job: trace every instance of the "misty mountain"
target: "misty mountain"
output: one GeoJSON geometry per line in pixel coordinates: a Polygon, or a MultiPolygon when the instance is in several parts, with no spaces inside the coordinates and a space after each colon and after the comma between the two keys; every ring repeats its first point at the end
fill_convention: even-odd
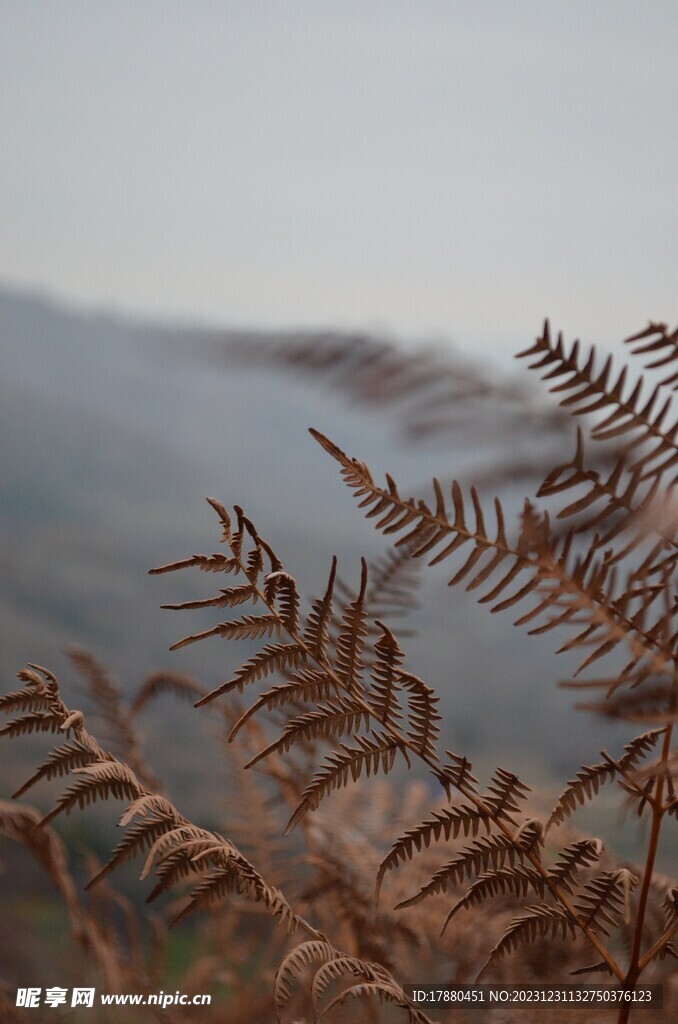
{"type": "MultiPolygon", "coordinates": [[[[323,587],[332,554],[339,555],[341,575],[349,582],[357,579],[360,556],[374,557],[385,550],[385,542],[356,509],[332,462],[307,433],[316,426],[348,451],[369,463],[378,477],[391,471],[404,489],[417,489],[434,473],[453,475],[464,451],[403,448],[385,413],[350,405],[326,389],[271,369],[221,364],[200,354],[214,344],[215,330],[138,322],[109,314],[77,312],[40,297],[0,290],[0,334],[3,362],[0,402],[2,437],[0,473],[0,657],[5,686],[27,660],[49,665],[69,676],[62,650],[76,644],[92,650],[130,691],[151,670],[164,667],[200,675],[209,686],[223,681],[248,648],[213,639],[172,654],[167,649],[179,637],[214,624],[213,613],[161,612],[160,604],[212,595],[219,585],[199,572],[150,579],[148,568],[200,551],[214,551],[218,542],[217,521],[204,496],[242,505],[310,596],[323,587]]],[[[491,616],[468,595],[446,588],[450,567],[423,573],[422,607],[412,618],[417,635],[404,643],[411,669],[438,689],[448,721],[447,745],[493,766],[499,759],[537,779],[574,770],[582,759],[595,757],[602,742],[616,746],[619,732],[570,709],[571,698],[554,686],[568,671],[568,661],[552,656],[553,638],[528,639],[511,625],[510,616],[491,616]]],[[[148,725],[157,738],[176,713],[167,709],[148,725]]]]}

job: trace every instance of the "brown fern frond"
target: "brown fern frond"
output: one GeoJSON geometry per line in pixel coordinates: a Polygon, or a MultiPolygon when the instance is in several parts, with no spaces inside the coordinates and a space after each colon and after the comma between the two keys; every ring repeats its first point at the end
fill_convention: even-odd
{"type": "Polygon", "coordinates": [[[267,645],[253,656],[237,671],[232,679],[222,684],[196,702],[196,707],[202,706],[219,696],[235,689],[242,693],[245,686],[266,677],[276,671],[281,671],[289,667],[298,668],[305,660],[305,654],[298,643],[277,643],[267,645]]]}
{"type": "Polygon", "coordinates": [[[337,1007],[342,1005],[349,999],[372,997],[377,997],[380,1003],[392,1003],[406,1010],[410,1024],[423,1024],[429,1019],[408,1000],[401,988],[396,985],[387,983],[383,981],[363,982],[350,986],[339,993],[324,1007],[321,1015],[324,1017],[337,1007]]]}
{"type": "Polygon", "coordinates": [[[48,732],[55,733],[61,731],[63,723],[63,718],[57,714],[35,711],[30,714],[21,716],[10,721],[0,729],[0,737],[14,738],[38,732],[48,732]]]}
{"type": "Polygon", "coordinates": [[[179,570],[185,568],[197,566],[204,572],[218,572],[237,573],[240,564],[236,558],[230,558],[220,553],[215,553],[210,556],[196,554],[191,557],[148,570],[150,575],[159,575],[179,570]]]}
{"type": "Polygon", "coordinates": [[[277,685],[262,694],[240,717],[232,727],[229,740],[233,740],[244,724],[261,709],[265,707],[269,710],[281,706],[300,703],[310,703],[319,704],[338,692],[335,682],[323,671],[314,669],[302,669],[292,675],[286,682],[277,685]]]}
{"type": "Polygon", "coordinates": [[[33,684],[17,691],[12,691],[4,695],[0,696],[0,711],[6,714],[9,714],[21,711],[34,711],[44,710],[49,707],[49,703],[48,698],[44,690],[40,691],[33,684]]]}
{"type": "Polygon", "coordinates": [[[574,879],[578,871],[589,866],[599,860],[603,853],[604,847],[601,840],[593,838],[574,841],[566,847],[558,854],[559,858],[549,872],[549,879],[561,889],[567,893],[572,893],[574,879]]]}
{"type": "Polygon", "coordinates": [[[61,746],[54,748],[33,774],[13,795],[13,799],[17,799],[43,778],[48,780],[71,772],[74,768],[86,765],[100,756],[97,748],[88,742],[85,737],[80,737],[61,746]]]}
{"type": "Polygon", "coordinates": [[[623,756],[616,761],[610,759],[593,766],[582,766],[559,799],[547,823],[546,832],[553,825],[560,824],[575,811],[578,805],[583,805],[594,798],[603,784],[634,767],[653,749],[664,730],[660,729],[642,734],[625,746],[623,756]]]}
{"type": "Polygon", "coordinates": [[[362,559],[361,583],[357,598],[349,603],[343,613],[341,628],[335,644],[336,673],[345,689],[349,692],[362,689],[362,673],[364,668],[363,651],[367,631],[365,627],[366,618],[365,599],[368,575],[366,561],[362,559]]]}
{"type": "Polygon", "coordinates": [[[213,636],[217,636],[227,639],[261,639],[279,633],[281,626],[281,620],[277,614],[272,613],[263,615],[244,615],[241,620],[237,619],[222,623],[210,629],[194,635],[188,636],[170,646],[171,651],[178,650],[188,645],[213,636]]]}
{"type": "Polygon", "coordinates": [[[222,608],[233,607],[249,602],[255,604],[258,598],[255,588],[251,583],[234,588],[222,589],[218,596],[211,598],[177,604],[167,604],[160,606],[167,610],[191,610],[212,607],[222,608]]]}
{"type": "Polygon", "coordinates": [[[356,703],[349,697],[339,697],[334,700],[328,700],[326,705],[322,705],[291,720],[285,727],[281,736],[248,761],[244,767],[249,768],[274,752],[284,753],[296,744],[307,743],[317,739],[354,734],[362,727],[368,728],[370,720],[369,712],[361,705],[356,703]]]}
{"type": "Polygon", "coordinates": [[[404,655],[391,631],[382,623],[377,620],[376,624],[382,633],[374,645],[375,659],[371,671],[372,685],[369,696],[369,700],[377,718],[385,725],[391,724],[396,725],[402,720],[402,709],[398,694],[400,687],[399,669],[404,660],[404,655]]]}
{"type": "Polygon", "coordinates": [[[450,800],[452,788],[464,793],[477,793],[479,784],[477,779],[472,773],[472,763],[464,756],[458,755],[448,750],[445,752],[451,760],[438,769],[434,774],[443,787],[450,800]]]}
{"type": "Polygon", "coordinates": [[[615,871],[603,873],[590,881],[577,895],[577,901],[574,906],[580,918],[588,928],[605,935],[609,935],[608,926],[614,925],[622,912],[626,913],[629,921],[628,902],[630,892],[638,885],[638,878],[626,869],[622,868],[615,871]]]}
{"type": "Polygon", "coordinates": [[[268,885],[254,871],[244,873],[236,860],[217,871],[207,875],[203,881],[192,890],[187,905],[172,919],[172,926],[177,925],[196,912],[224,899],[226,895],[234,892],[262,903],[273,917],[279,919],[284,925],[288,934],[292,934],[298,927],[300,920],[291,908],[280,891],[268,885]]]}
{"type": "Polygon", "coordinates": [[[408,672],[398,672],[398,680],[407,694],[407,736],[414,750],[429,761],[438,761],[438,756],[436,746],[440,731],[437,723],[442,720],[437,708],[439,699],[434,690],[422,680],[408,672]]]}
{"type": "Polygon", "coordinates": [[[498,870],[507,864],[511,867],[523,856],[512,839],[502,833],[486,837],[482,837],[460,851],[456,857],[439,868],[428,882],[412,897],[399,903],[396,910],[415,905],[431,895],[447,891],[449,887],[461,884],[465,879],[493,870],[498,870]]]}
{"type": "Polygon", "coordinates": [[[488,794],[483,796],[483,801],[490,809],[495,819],[503,818],[509,820],[511,814],[519,812],[521,803],[523,803],[530,792],[530,787],[523,783],[517,775],[498,766],[488,786],[488,794]]]}
{"type": "MultiPolygon", "coordinates": [[[[625,339],[625,344],[636,346],[630,350],[634,356],[652,355],[651,359],[644,364],[646,369],[657,369],[671,364],[678,360],[678,327],[670,332],[667,324],[650,322],[646,328],[625,339]]],[[[674,372],[662,379],[661,385],[671,387],[674,391],[678,389],[678,372],[674,372]]]]}
{"type": "Polygon", "coordinates": [[[543,333],[531,348],[519,353],[519,357],[540,357],[530,365],[530,369],[547,369],[544,380],[567,377],[565,381],[555,385],[550,390],[557,393],[568,393],[559,403],[577,415],[605,410],[608,414],[605,419],[594,426],[591,432],[592,439],[605,441],[625,435],[629,438],[625,443],[625,453],[654,442],[654,446],[639,457],[632,468],[641,471],[644,477],[658,477],[678,462],[678,445],[676,441],[678,422],[664,426],[671,407],[671,397],[662,402],[662,384],[657,384],[643,405],[643,381],[641,377],[630,390],[626,387],[627,367],[612,380],[612,358],[608,357],[601,370],[597,371],[595,348],[591,348],[585,363],[579,361],[580,344],[576,340],[568,353],[565,348],[561,333],[553,344],[547,320],[543,333]]]}
{"type": "Polygon", "coordinates": [[[476,836],[482,826],[489,835],[490,827],[490,816],[472,805],[462,804],[455,807],[433,810],[431,818],[426,819],[414,828],[408,830],[396,840],[388,854],[381,862],[377,877],[375,897],[377,900],[386,872],[393,870],[401,863],[411,860],[423,847],[428,848],[432,842],[439,842],[443,836],[446,841],[457,838],[459,834],[476,836]]]}
{"type": "Polygon", "coordinates": [[[130,711],[135,715],[141,712],[145,706],[157,697],[167,692],[194,703],[196,699],[206,696],[204,687],[188,675],[163,670],[152,674],[143,682],[131,704],[130,711]]]}
{"type": "Polygon", "coordinates": [[[274,1000],[277,1023],[281,1024],[281,1015],[292,995],[292,984],[295,976],[299,974],[314,963],[324,963],[341,958],[341,954],[326,941],[310,940],[294,947],[284,958],[276,970],[274,1000]]]}
{"type": "Polygon", "coordinates": [[[144,819],[128,830],[124,837],[116,846],[107,862],[88,882],[86,888],[89,889],[99,882],[117,867],[152,847],[158,839],[170,829],[177,826],[181,820],[178,816],[174,818],[153,815],[144,819]]]}
{"type": "Polygon", "coordinates": [[[604,961],[600,961],[600,962],[573,970],[569,972],[571,976],[580,976],[595,973],[605,973],[609,975],[613,974],[608,964],[604,961]]]}
{"type": "Polygon", "coordinates": [[[136,777],[127,766],[114,760],[98,760],[87,765],[73,769],[73,773],[83,777],[66,789],[51,811],[41,819],[39,826],[42,827],[61,813],[69,814],[75,807],[83,808],[94,802],[111,798],[133,800],[139,796],[142,790],[136,777]]]}
{"type": "Polygon", "coordinates": [[[556,907],[542,904],[525,907],[525,913],[514,919],[500,940],[491,952],[476,979],[476,984],[480,983],[493,965],[500,959],[514,952],[522,945],[533,943],[543,938],[576,938],[576,932],[572,921],[566,912],[556,907]]]}
{"type": "Polygon", "coordinates": [[[356,736],[357,746],[350,747],[342,743],[341,748],[328,756],[324,765],[320,768],[302,794],[302,800],[292,815],[285,829],[285,834],[289,833],[307,812],[317,809],[321,801],[334,790],[346,786],[350,777],[355,783],[363,773],[367,775],[376,774],[381,770],[384,774],[391,772],[399,749],[407,760],[406,748],[398,739],[372,730],[371,736],[356,736]]]}
{"type": "Polygon", "coordinates": [[[489,897],[511,895],[524,898],[531,891],[543,899],[546,887],[543,877],[536,870],[518,864],[509,869],[499,869],[483,873],[469,887],[464,895],[448,912],[441,930],[441,935],[445,932],[451,920],[461,908],[466,909],[479,905],[489,897]]]}
{"type": "Polygon", "coordinates": [[[333,598],[336,576],[337,562],[336,555],[332,561],[328,582],[324,596],[314,601],[310,612],[306,620],[303,637],[304,642],[310,650],[313,656],[322,662],[326,657],[329,638],[329,627],[333,613],[333,598]]]}
{"type": "Polygon", "coordinates": [[[321,1016],[321,1002],[324,995],[330,985],[348,974],[353,977],[361,977],[365,980],[375,982],[381,981],[388,984],[391,980],[388,971],[379,964],[366,962],[354,956],[342,955],[329,960],[321,965],[315,973],[311,987],[311,998],[314,1011],[317,1016],[321,1016]]]}

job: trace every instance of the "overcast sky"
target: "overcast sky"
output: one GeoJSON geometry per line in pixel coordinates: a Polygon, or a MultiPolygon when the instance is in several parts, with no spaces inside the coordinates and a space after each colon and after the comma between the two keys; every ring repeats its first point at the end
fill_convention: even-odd
{"type": "Polygon", "coordinates": [[[589,341],[614,340],[652,318],[678,320],[678,130],[678,3],[659,0],[515,0],[330,0],[60,0],[0,0],[0,110],[2,118],[0,213],[0,281],[41,287],[78,302],[233,325],[327,325],[384,329],[403,336],[445,336],[462,343],[509,347],[532,338],[544,316],[589,341]]]}

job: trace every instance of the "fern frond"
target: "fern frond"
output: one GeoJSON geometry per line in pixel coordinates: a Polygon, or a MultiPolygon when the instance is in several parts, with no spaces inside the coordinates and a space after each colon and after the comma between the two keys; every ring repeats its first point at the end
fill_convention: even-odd
{"type": "Polygon", "coordinates": [[[614,779],[617,775],[634,767],[653,749],[664,730],[660,729],[645,733],[637,737],[625,746],[623,756],[616,762],[610,759],[593,766],[582,766],[560,797],[547,823],[546,832],[553,825],[559,825],[576,810],[577,805],[583,805],[594,798],[603,784],[614,779]]]}
{"type": "Polygon", "coordinates": [[[340,697],[335,700],[329,700],[325,706],[319,705],[315,710],[309,711],[291,720],[285,727],[281,736],[252,758],[244,767],[249,768],[274,752],[284,753],[296,744],[307,743],[317,739],[354,734],[362,726],[368,729],[370,720],[369,712],[349,698],[340,697]]]}
{"type": "Polygon", "coordinates": [[[435,776],[444,788],[449,800],[451,797],[451,790],[455,789],[463,793],[471,792],[475,794],[478,790],[478,780],[472,773],[472,764],[465,756],[461,756],[447,750],[446,753],[450,761],[445,764],[434,772],[435,776]]]}
{"type": "Polygon", "coordinates": [[[23,711],[35,711],[44,710],[49,707],[49,703],[48,698],[45,692],[39,690],[34,686],[30,686],[17,691],[13,691],[0,696],[0,712],[7,714],[23,711]]]}
{"type": "Polygon", "coordinates": [[[173,651],[178,650],[188,645],[213,636],[217,636],[227,639],[260,639],[264,637],[270,637],[281,630],[281,621],[277,614],[272,613],[258,616],[252,615],[244,615],[241,620],[237,619],[222,623],[210,629],[197,634],[186,637],[172,645],[169,650],[173,651]]]}
{"type": "Polygon", "coordinates": [[[78,774],[83,777],[66,789],[51,811],[41,819],[38,827],[42,827],[61,813],[69,814],[76,806],[82,809],[90,804],[99,800],[111,798],[133,800],[141,794],[141,788],[136,777],[126,765],[113,760],[99,760],[72,770],[74,774],[78,774]]]}
{"type": "Polygon", "coordinates": [[[98,883],[117,867],[152,847],[160,837],[172,828],[177,826],[181,820],[179,816],[171,817],[153,815],[144,819],[128,830],[124,837],[116,846],[106,864],[88,881],[86,888],[90,889],[98,883]]]}
{"type": "Polygon", "coordinates": [[[628,908],[629,893],[638,885],[638,879],[629,870],[621,868],[615,871],[605,872],[590,881],[577,895],[577,901],[574,905],[581,921],[590,929],[608,936],[608,925],[614,925],[622,911],[627,912],[627,920],[630,919],[628,908]]]}
{"type": "Polygon", "coordinates": [[[367,564],[362,558],[361,584],[357,598],[348,605],[344,611],[341,628],[335,644],[336,673],[347,691],[362,689],[362,675],[364,664],[362,655],[367,631],[365,625],[366,620],[365,601],[367,582],[367,564]]]}
{"type": "Polygon", "coordinates": [[[274,1001],[277,1023],[281,1024],[281,1015],[292,995],[292,983],[295,976],[314,963],[324,963],[341,958],[341,954],[325,941],[311,940],[294,947],[284,958],[276,970],[275,980],[274,1001]]]}
{"type": "Polygon", "coordinates": [[[235,674],[232,679],[222,684],[196,702],[196,707],[206,704],[222,694],[230,692],[236,688],[241,693],[245,686],[266,677],[276,671],[281,671],[289,667],[298,668],[305,660],[305,654],[297,643],[286,643],[268,644],[245,663],[235,674]]]}
{"type": "Polygon", "coordinates": [[[337,1007],[342,1005],[349,999],[372,997],[377,997],[380,1003],[392,1003],[406,1010],[410,1024],[423,1024],[429,1019],[407,1000],[402,989],[392,983],[388,984],[382,980],[373,982],[364,982],[352,985],[336,995],[324,1008],[321,1015],[324,1017],[337,1007]]]}
{"type": "Polygon", "coordinates": [[[399,684],[399,670],[404,660],[404,655],[391,631],[382,622],[375,622],[381,631],[381,635],[374,646],[375,658],[371,673],[373,684],[370,691],[369,700],[377,718],[385,725],[397,725],[402,718],[401,704],[398,698],[399,684]]]}
{"type": "Polygon", "coordinates": [[[350,747],[342,743],[341,748],[328,756],[324,765],[320,768],[302,794],[302,800],[292,815],[285,829],[285,834],[289,833],[306,813],[316,809],[324,798],[334,790],[346,786],[350,777],[355,783],[362,774],[377,774],[380,769],[386,775],[393,767],[398,750],[407,758],[406,749],[398,739],[373,731],[370,736],[356,736],[357,746],[350,747]]]}
{"type": "Polygon", "coordinates": [[[29,714],[13,719],[0,729],[0,737],[14,738],[36,732],[47,732],[56,733],[62,729],[63,719],[60,715],[47,712],[35,711],[29,714]]]}
{"type": "Polygon", "coordinates": [[[354,977],[361,977],[366,980],[375,982],[382,981],[388,984],[391,980],[388,971],[379,964],[368,963],[356,957],[342,955],[323,963],[315,973],[311,987],[311,998],[314,1011],[317,1016],[321,1016],[321,1001],[328,987],[335,981],[348,974],[354,977]]]}
{"type": "Polygon", "coordinates": [[[578,871],[589,866],[599,860],[604,850],[603,841],[593,838],[575,841],[566,847],[558,854],[559,858],[549,872],[549,877],[552,883],[567,893],[573,893],[573,882],[578,871]]]}
{"type": "Polygon", "coordinates": [[[480,904],[489,897],[511,895],[524,898],[531,891],[543,899],[546,887],[543,877],[536,871],[523,865],[516,865],[508,870],[503,868],[483,873],[469,887],[464,895],[451,909],[446,916],[441,932],[443,935],[452,919],[460,909],[467,909],[480,904]]]}
{"type": "Polygon", "coordinates": [[[565,381],[553,386],[550,390],[557,393],[568,393],[559,403],[577,415],[605,410],[609,414],[590,431],[595,440],[605,441],[625,435],[629,436],[624,449],[625,453],[648,443],[656,442],[654,447],[639,458],[632,468],[641,471],[644,477],[660,476],[678,461],[677,422],[668,427],[664,425],[671,408],[671,397],[662,402],[661,384],[657,384],[644,404],[642,399],[643,379],[639,379],[630,390],[626,387],[627,367],[612,380],[612,358],[608,357],[601,370],[597,371],[595,347],[590,348],[585,364],[579,361],[580,344],[576,340],[567,353],[561,333],[553,344],[547,320],[542,335],[532,347],[520,353],[519,357],[540,357],[530,365],[530,369],[547,369],[544,380],[567,377],[565,381]],[[655,464],[657,458],[664,458],[660,464],[655,464]]]}
{"type": "Polygon", "coordinates": [[[251,583],[234,588],[222,589],[219,595],[212,598],[186,602],[178,604],[167,604],[160,606],[167,610],[191,610],[212,607],[222,608],[233,607],[249,602],[256,603],[258,596],[255,588],[251,583]]]}
{"type": "Polygon", "coordinates": [[[510,815],[520,811],[520,804],[524,802],[530,791],[530,787],[526,785],[513,773],[498,766],[488,786],[488,794],[483,796],[483,801],[491,810],[494,817],[510,820],[510,815]]]}
{"type": "Polygon", "coordinates": [[[144,707],[158,696],[166,692],[170,692],[179,697],[195,703],[196,698],[205,697],[205,689],[190,676],[164,670],[152,674],[142,684],[132,702],[130,708],[132,714],[139,714],[144,707]]]}
{"type": "Polygon", "coordinates": [[[336,555],[332,561],[328,582],[324,596],[314,601],[311,611],[307,617],[303,636],[304,642],[311,651],[312,655],[320,661],[326,659],[329,639],[329,625],[332,619],[333,609],[333,596],[336,577],[337,561],[336,555]]]}
{"type": "Polygon", "coordinates": [[[332,695],[337,693],[337,685],[324,671],[312,669],[301,669],[286,681],[271,688],[265,692],[241,715],[232,728],[229,740],[233,740],[244,724],[263,707],[271,710],[276,707],[305,702],[318,704],[323,700],[328,700],[332,695]]]}
{"type": "Polygon", "coordinates": [[[533,943],[542,938],[576,938],[576,932],[571,919],[565,911],[545,904],[527,906],[523,915],[514,919],[500,940],[491,952],[476,979],[476,984],[480,983],[492,966],[500,959],[512,953],[522,945],[533,943]]]}
{"type": "Polygon", "coordinates": [[[203,572],[224,572],[237,574],[239,567],[238,558],[230,558],[220,553],[215,553],[210,556],[199,554],[149,570],[149,575],[159,575],[180,570],[184,568],[198,566],[203,572]]]}
{"type": "Polygon", "coordinates": [[[53,749],[47,757],[39,766],[35,772],[13,795],[13,799],[17,799],[43,778],[47,780],[70,773],[74,768],[82,766],[96,759],[99,755],[98,750],[85,739],[79,738],[53,749]]]}
{"type": "MultiPolygon", "coordinates": [[[[652,355],[651,359],[644,364],[646,369],[657,369],[671,364],[678,360],[678,327],[669,333],[668,325],[664,323],[649,322],[648,327],[625,339],[625,344],[636,345],[630,350],[634,356],[652,355]]],[[[673,372],[661,380],[661,385],[671,387],[674,391],[678,389],[678,372],[673,372]]]]}
{"type": "Polygon", "coordinates": [[[377,900],[386,872],[394,869],[400,864],[410,860],[424,847],[428,848],[432,842],[439,842],[443,836],[446,841],[457,838],[459,834],[476,836],[482,826],[489,835],[490,827],[490,817],[474,806],[463,804],[459,806],[432,811],[432,817],[425,820],[414,828],[408,830],[396,840],[388,854],[381,862],[377,877],[375,897],[377,900]]]}
{"type": "Polygon", "coordinates": [[[398,681],[407,693],[407,736],[416,753],[430,761],[438,761],[438,756],[436,746],[440,731],[437,723],[442,720],[437,708],[439,699],[434,690],[418,677],[401,670],[398,674],[398,681]]]}
{"type": "Polygon", "coordinates": [[[511,838],[503,834],[496,834],[476,840],[469,846],[462,849],[457,856],[437,870],[429,881],[412,897],[399,903],[396,910],[415,905],[432,895],[447,891],[449,887],[460,884],[467,878],[501,868],[507,863],[512,867],[522,855],[511,838]]]}

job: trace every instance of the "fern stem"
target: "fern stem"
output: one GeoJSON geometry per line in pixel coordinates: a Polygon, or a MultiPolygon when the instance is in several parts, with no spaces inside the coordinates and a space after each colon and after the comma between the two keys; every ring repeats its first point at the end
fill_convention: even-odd
{"type": "MultiPolygon", "coordinates": [[[[632,992],[635,988],[641,972],[652,958],[648,953],[642,960],[640,954],[648,898],[658,850],[661,827],[664,815],[663,798],[665,778],[660,769],[657,780],[652,808],[652,822],[645,866],[638,904],[629,966],[626,976],[623,980],[623,989],[632,992]]],[[[673,726],[669,724],[665,733],[660,761],[660,765],[664,765],[668,760],[671,748],[673,726]]],[[[629,1019],[632,1002],[625,1002],[621,1005],[617,1024],[625,1024],[629,1019]]]]}

